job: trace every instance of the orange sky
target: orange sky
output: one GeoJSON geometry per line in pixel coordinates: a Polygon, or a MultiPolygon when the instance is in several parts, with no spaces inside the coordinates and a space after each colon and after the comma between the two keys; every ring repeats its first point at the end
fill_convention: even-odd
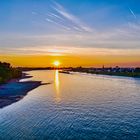
{"type": "Polygon", "coordinates": [[[3,61],[11,63],[12,65],[13,66],[18,67],[16,66],[31,67],[44,67],[53,66],[53,62],[56,61],[60,61],[62,67],[63,66],[84,66],[88,67],[92,66],[97,67],[102,67],[103,65],[108,66],[117,66],[115,65],[124,66],[128,66],[133,67],[140,66],[140,60],[139,62],[140,55],[122,55],[124,56],[116,55],[60,55],[56,56],[52,55],[0,55],[0,60],[3,61]]]}

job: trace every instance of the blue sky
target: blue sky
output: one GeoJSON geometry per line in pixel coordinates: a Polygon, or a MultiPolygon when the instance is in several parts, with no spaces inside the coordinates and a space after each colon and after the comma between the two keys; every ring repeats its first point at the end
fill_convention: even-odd
{"type": "Polygon", "coordinates": [[[10,53],[23,54],[27,53],[31,54],[38,53],[40,54],[49,53],[49,50],[52,49],[58,52],[67,52],[71,49],[81,48],[100,49],[114,49],[122,51],[123,50],[127,50],[131,52],[131,50],[137,50],[136,53],[140,53],[140,0],[0,0],[0,53],[3,54],[10,53]]]}

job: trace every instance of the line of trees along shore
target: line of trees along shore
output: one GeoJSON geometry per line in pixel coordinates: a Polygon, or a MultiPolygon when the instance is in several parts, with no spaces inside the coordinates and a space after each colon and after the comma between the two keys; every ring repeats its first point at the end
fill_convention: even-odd
{"type": "Polygon", "coordinates": [[[6,83],[7,82],[12,79],[19,78],[22,76],[22,71],[21,70],[17,68],[13,68],[10,64],[11,63],[1,62],[0,63],[0,84],[6,83]]]}
{"type": "Polygon", "coordinates": [[[135,68],[121,68],[117,66],[113,68],[112,67],[106,68],[105,67],[101,68],[84,68],[80,67],[74,68],[69,69],[69,71],[77,72],[81,72],[95,74],[109,75],[116,76],[123,76],[134,77],[138,77],[139,79],[140,75],[140,69],[139,67],[135,68]]]}

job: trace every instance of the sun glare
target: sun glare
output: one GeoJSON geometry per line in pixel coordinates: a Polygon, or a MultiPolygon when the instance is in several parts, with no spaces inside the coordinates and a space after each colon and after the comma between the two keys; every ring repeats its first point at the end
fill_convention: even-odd
{"type": "Polygon", "coordinates": [[[60,64],[60,62],[58,61],[54,61],[53,64],[54,66],[58,67],[60,64]]]}

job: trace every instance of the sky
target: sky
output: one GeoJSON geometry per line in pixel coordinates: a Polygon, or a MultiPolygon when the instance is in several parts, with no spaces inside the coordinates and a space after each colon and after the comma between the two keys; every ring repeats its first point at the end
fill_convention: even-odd
{"type": "Polygon", "coordinates": [[[41,67],[52,66],[53,61],[59,60],[62,66],[113,66],[117,65],[122,66],[140,66],[140,0],[0,0],[0,61],[5,61],[9,62],[14,66],[41,67]]]}

